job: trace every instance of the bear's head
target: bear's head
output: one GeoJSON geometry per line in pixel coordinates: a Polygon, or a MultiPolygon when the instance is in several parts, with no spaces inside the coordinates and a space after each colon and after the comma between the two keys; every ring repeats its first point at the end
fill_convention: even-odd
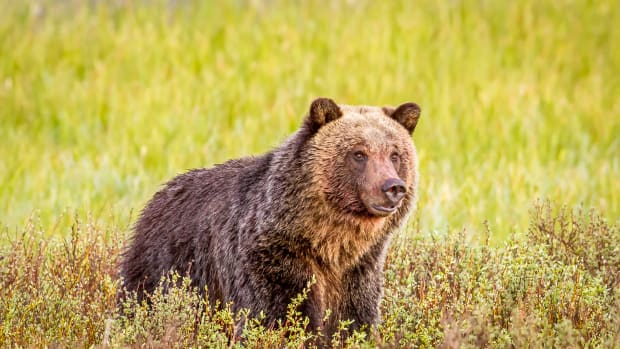
{"type": "Polygon", "coordinates": [[[404,202],[411,202],[416,185],[417,175],[417,155],[411,137],[420,115],[420,107],[413,103],[405,103],[396,108],[388,107],[355,106],[339,105],[327,98],[319,98],[312,103],[304,126],[312,135],[307,144],[307,165],[312,174],[312,178],[326,203],[342,212],[359,217],[387,217],[398,211],[404,202]]]}

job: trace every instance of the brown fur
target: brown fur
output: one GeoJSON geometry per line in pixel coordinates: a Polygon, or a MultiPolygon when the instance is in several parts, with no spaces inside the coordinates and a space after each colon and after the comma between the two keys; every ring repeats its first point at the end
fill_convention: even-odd
{"type": "Polygon", "coordinates": [[[285,316],[288,303],[315,277],[316,282],[301,310],[310,320],[311,328],[321,328],[328,337],[335,331],[340,320],[354,319],[353,329],[378,323],[383,283],[383,269],[386,253],[392,234],[405,223],[414,203],[417,184],[417,157],[410,135],[416,127],[420,109],[413,103],[402,104],[399,108],[337,105],[329,99],[322,98],[313,102],[301,129],[275,150],[259,157],[233,160],[209,169],[193,170],[174,179],[150,201],[136,224],[134,236],[124,255],[122,270],[126,289],[138,291],[140,297],[152,292],[161,276],[171,269],[190,276],[198,290],[209,289],[209,301],[233,302],[233,310],[249,308],[252,316],[263,310],[269,325],[285,316]],[[328,308],[333,314],[327,322],[322,321],[328,308]]]}

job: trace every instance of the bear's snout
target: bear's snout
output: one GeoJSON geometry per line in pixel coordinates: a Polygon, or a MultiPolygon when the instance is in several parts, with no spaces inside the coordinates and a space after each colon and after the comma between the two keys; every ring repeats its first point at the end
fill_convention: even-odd
{"type": "Polygon", "coordinates": [[[407,190],[405,182],[398,178],[391,177],[384,182],[380,187],[380,192],[379,196],[375,196],[375,203],[371,204],[369,208],[369,212],[377,216],[386,216],[396,211],[400,203],[405,196],[407,190]]]}
{"type": "Polygon", "coordinates": [[[389,201],[394,205],[396,205],[402,200],[406,193],[406,187],[404,181],[398,178],[390,178],[382,185],[381,189],[384,194],[389,201]]]}
{"type": "Polygon", "coordinates": [[[360,197],[369,214],[376,216],[385,217],[395,212],[405,197],[408,190],[407,185],[398,175],[395,169],[392,161],[380,156],[371,156],[365,169],[366,176],[362,182],[360,197]]]}

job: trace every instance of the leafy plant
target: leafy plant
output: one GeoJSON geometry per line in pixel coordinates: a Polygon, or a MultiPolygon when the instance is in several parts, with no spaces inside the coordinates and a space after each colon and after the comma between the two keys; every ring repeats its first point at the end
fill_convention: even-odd
{"type": "Polygon", "coordinates": [[[470,242],[467,232],[459,231],[445,235],[426,236],[411,226],[393,240],[385,272],[386,283],[381,325],[368,331],[348,333],[348,322],[342,322],[338,333],[331,338],[325,338],[308,330],[308,321],[297,308],[307,297],[309,288],[292,300],[286,317],[275,327],[265,327],[262,315],[252,319],[247,312],[233,313],[229,304],[211,304],[192,287],[188,279],[173,274],[163,277],[161,287],[149,298],[149,303],[138,303],[134,295],[128,294],[118,303],[119,285],[116,266],[124,234],[118,228],[98,225],[87,219],[85,223],[76,216],[67,240],[49,238],[41,227],[32,222],[19,233],[8,237],[10,244],[0,252],[0,347],[41,347],[50,345],[118,348],[138,345],[149,347],[270,348],[275,347],[310,348],[325,340],[336,348],[440,347],[444,348],[571,347],[617,347],[620,343],[620,296],[617,285],[617,250],[620,245],[617,226],[609,224],[594,211],[584,214],[582,210],[568,211],[545,202],[536,204],[532,210],[529,232],[521,237],[515,236],[500,247],[470,242]]]}

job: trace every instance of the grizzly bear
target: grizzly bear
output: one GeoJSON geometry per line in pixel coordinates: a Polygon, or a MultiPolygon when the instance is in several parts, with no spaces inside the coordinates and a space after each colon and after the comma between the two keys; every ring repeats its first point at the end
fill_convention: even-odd
{"type": "Polygon", "coordinates": [[[162,277],[172,270],[191,278],[193,286],[207,294],[210,304],[232,302],[232,310],[249,309],[252,316],[264,312],[266,325],[273,326],[286,315],[288,303],[314,280],[307,298],[300,306],[301,313],[308,317],[311,329],[323,332],[328,339],[341,320],[353,320],[351,329],[368,328],[379,321],[379,307],[383,292],[383,267],[391,236],[406,220],[414,204],[417,178],[417,154],[411,138],[420,114],[420,108],[414,103],[401,104],[398,108],[339,105],[327,98],[319,98],[312,103],[301,128],[276,149],[261,156],[237,159],[209,168],[191,170],[172,179],[147,204],[134,227],[134,234],[123,255],[121,266],[124,287],[142,299],[156,288],[162,277]],[[329,308],[331,316],[324,316],[329,308]]]}

